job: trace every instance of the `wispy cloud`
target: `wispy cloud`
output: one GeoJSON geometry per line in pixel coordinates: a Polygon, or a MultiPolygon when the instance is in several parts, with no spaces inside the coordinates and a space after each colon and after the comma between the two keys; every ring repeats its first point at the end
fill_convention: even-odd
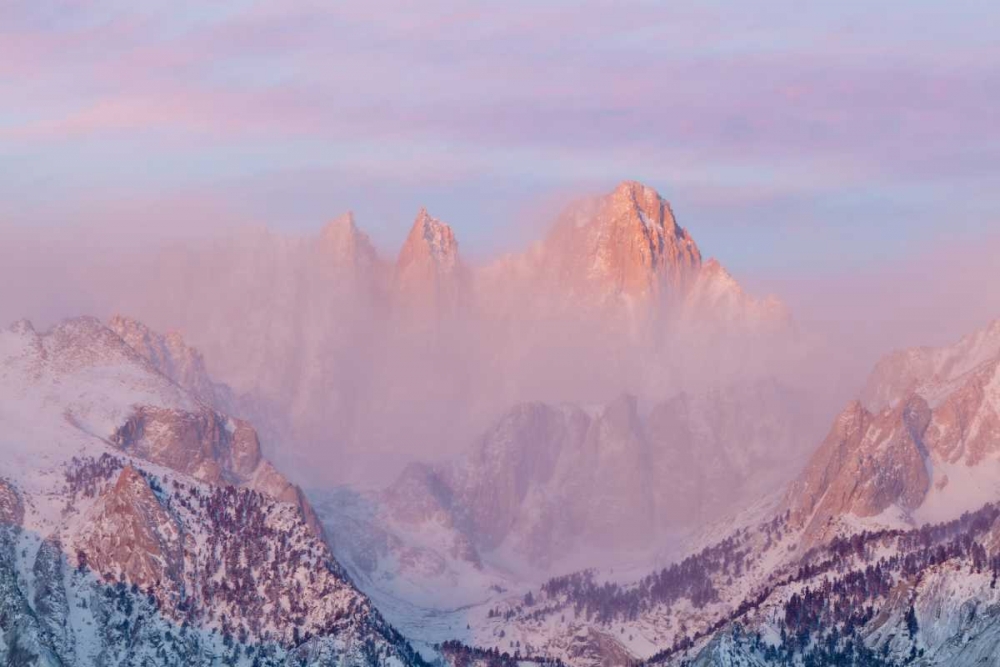
{"type": "MultiPolygon", "coordinates": [[[[741,203],[777,237],[790,226],[845,225],[838,214],[858,201],[867,201],[871,216],[892,215],[910,198],[945,215],[951,199],[978,197],[984,220],[1000,213],[995,157],[1000,147],[992,116],[1000,84],[994,67],[997,51],[981,8],[955,6],[944,14],[931,3],[825,7],[801,12],[778,0],[746,9],[707,2],[688,7],[651,3],[467,4],[436,0],[416,6],[406,3],[232,2],[175,6],[104,1],[48,10],[20,2],[0,9],[0,96],[0,167],[7,167],[0,194],[16,212],[28,183],[46,182],[66,204],[66,220],[75,218],[80,190],[108,197],[122,190],[149,197],[216,188],[219,197],[253,201],[259,183],[303,178],[306,185],[288,190],[319,205],[329,187],[320,176],[339,177],[404,209],[422,184],[454,212],[459,233],[474,246],[540,190],[603,186],[622,177],[644,178],[689,207],[680,213],[711,236],[732,228],[741,203]],[[489,207],[477,199],[488,183],[506,180],[505,205],[489,207]]],[[[362,216],[388,210],[359,201],[352,204],[362,216]]],[[[730,259],[748,266],[767,259],[755,254],[730,259]]],[[[906,222],[887,220],[902,232],[906,222]]]]}

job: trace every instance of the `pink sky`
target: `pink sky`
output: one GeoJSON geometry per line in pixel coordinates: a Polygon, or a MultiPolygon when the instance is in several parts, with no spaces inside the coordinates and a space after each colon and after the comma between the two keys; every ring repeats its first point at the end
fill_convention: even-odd
{"type": "Polygon", "coordinates": [[[161,228],[163,215],[138,215],[116,202],[175,202],[204,229],[223,219],[306,232],[350,207],[382,246],[393,247],[421,204],[452,223],[467,252],[483,256],[521,244],[509,238],[516,221],[560,193],[602,190],[624,177],[645,180],[665,194],[706,250],[745,275],[865,266],[884,257],[906,258],[935,244],[942,227],[968,238],[997,229],[997,137],[992,116],[998,93],[997,48],[980,4],[890,3],[873,10],[860,2],[793,12],[791,3],[773,1],[745,8],[717,4],[570,3],[484,5],[435,1],[415,7],[406,3],[232,2],[135,5],[106,1],[46,6],[21,3],[0,8],[0,169],[0,225],[94,225],[116,215],[119,226],[161,228]],[[878,252],[858,246],[869,239],[878,252]]]}

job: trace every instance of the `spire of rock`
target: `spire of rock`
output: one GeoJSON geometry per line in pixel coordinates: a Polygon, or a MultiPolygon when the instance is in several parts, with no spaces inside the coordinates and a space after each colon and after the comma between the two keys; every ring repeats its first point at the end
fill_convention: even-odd
{"type": "Polygon", "coordinates": [[[357,267],[374,264],[377,260],[377,253],[368,235],[358,228],[352,211],[348,211],[342,215],[332,220],[325,225],[320,234],[322,244],[336,259],[338,263],[344,266],[357,267]]]}
{"type": "Polygon", "coordinates": [[[428,314],[439,314],[454,311],[465,288],[460,275],[462,266],[458,253],[458,245],[453,231],[447,224],[429,214],[425,208],[421,208],[398,257],[395,269],[394,284],[397,303],[406,303],[405,308],[412,312],[428,314]]]}
{"type": "Polygon", "coordinates": [[[458,245],[452,229],[447,224],[431,216],[423,206],[418,213],[410,232],[400,253],[397,263],[397,269],[403,271],[415,264],[431,263],[439,273],[451,273],[458,264],[458,245]]]}

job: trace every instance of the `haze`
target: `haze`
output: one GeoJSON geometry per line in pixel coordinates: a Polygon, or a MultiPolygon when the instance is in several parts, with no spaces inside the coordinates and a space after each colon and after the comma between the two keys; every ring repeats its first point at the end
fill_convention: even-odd
{"type": "Polygon", "coordinates": [[[10,5],[0,8],[0,167],[0,318],[29,317],[42,327],[75,314],[134,316],[159,330],[178,330],[203,353],[213,378],[232,385],[267,436],[265,447],[296,479],[323,488],[344,481],[381,488],[411,462],[453,460],[514,405],[527,400],[594,407],[628,393],[638,396],[641,411],[682,391],[697,393],[770,378],[801,390],[803,432],[789,458],[804,457],[880,355],[898,346],[949,342],[1000,313],[995,290],[1000,208],[992,98],[996,93],[994,7],[977,7],[982,20],[972,22],[933,3],[895,3],[895,12],[854,2],[799,11],[779,1],[748,8],[604,3],[460,7],[438,2],[423,5],[231,2],[185,8],[98,2],[60,6],[10,5]],[[659,191],[706,259],[717,257],[752,303],[773,294],[784,306],[780,337],[740,329],[673,326],[692,313],[658,303],[651,311],[579,308],[545,267],[567,262],[551,229],[582,198],[607,196],[626,178],[659,191]],[[462,274],[443,298],[435,276],[432,302],[414,300],[416,317],[400,324],[397,256],[421,206],[454,230],[462,274]],[[371,267],[345,274],[344,256],[323,246],[328,223],[349,210],[372,242],[371,267]]]}

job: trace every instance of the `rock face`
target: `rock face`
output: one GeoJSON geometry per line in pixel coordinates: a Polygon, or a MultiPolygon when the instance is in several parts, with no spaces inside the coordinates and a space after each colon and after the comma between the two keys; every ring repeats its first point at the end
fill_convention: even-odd
{"type": "Polygon", "coordinates": [[[928,519],[959,508],[971,509],[991,498],[989,481],[1000,458],[1000,335],[1000,328],[995,324],[946,348],[918,348],[889,355],[878,363],[863,391],[864,401],[853,402],[842,414],[789,495],[793,519],[817,528],[840,516],[872,517],[894,507],[908,514],[932,513],[928,519]]]}
{"type": "Polygon", "coordinates": [[[98,572],[114,581],[124,579],[144,589],[154,585],[161,587],[175,600],[179,597],[183,562],[183,538],[180,527],[153,492],[145,478],[132,465],[126,465],[114,483],[91,509],[86,523],[76,541],[86,567],[98,572]]]}
{"type": "Polygon", "coordinates": [[[927,436],[928,448],[943,460],[952,463],[963,462],[969,466],[974,466],[986,460],[995,458],[1000,451],[1000,351],[997,356],[964,375],[953,391],[946,394],[942,391],[936,391],[937,402],[927,436]]]}
{"type": "Polygon", "coordinates": [[[396,262],[393,283],[393,298],[398,308],[403,308],[408,314],[433,318],[455,314],[466,297],[464,292],[469,286],[464,282],[465,270],[458,253],[458,245],[451,227],[439,220],[429,215],[426,209],[421,209],[401,250],[396,262]]]}
{"type": "Polygon", "coordinates": [[[369,237],[357,227],[353,213],[349,212],[329,222],[322,230],[320,236],[320,244],[326,258],[331,264],[349,276],[359,280],[366,280],[379,269],[380,259],[369,237]]]}
{"type": "Polygon", "coordinates": [[[671,293],[678,296],[693,282],[702,264],[701,254],[689,233],[677,224],[669,204],[653,189],[633,181],[622,182],[609,196],[578,205],[565,213],[546,240],[543,262],[551,280],[565,281],[569,288],[601,301],[617,297],[635,300],[653,300],[671,293]]]}
{"type": "Polygon", "coordinates": [[[793,522],[810,524],[818,529],[832,518],[848,514],[863,517],[876,516],[895,504],[906,510],[914,510],[922,503],[930,483],[925,460],[927,453],[924,437],[932,413],[925,400],[915,395],[906,403],[873,416],[858,402],[852,403],[840,416],[792,492],[795,502],[792,511],[793,522]]]}
{"type": "Polygon", "coordinates": [[[301,496],[261,455],[254,429],[214,411],[157,370],[111,330],[92,319],[68,321],[41,335],[25,323],[0,332],[0,624],[0,663],[14,665],[210,665],[214,664],[329,665],[424,664],[351,583],[309,523],[301,496]]]}
{"type": "Polygon", "coordinates": [[[121,335],[123,341],[157,370],[206,403],[193,410],[164,409],[152,406],[137,406],[129,417],[110,437],[111,442],[128,453],[184,473],[211,484],[232,484],[252,488],[283,502],[290,502],[299,507],[306,521],[319,537],[323,537],[322,527],[303,493],[263,458],[258,433],[248,422],[216,412],[236,403],[228,386],[214,382],[207,373],[201,353],[186,344],[179,334],[160,335],[139,322],[122,316],[114,316],[107,327],[121,335]]]}
{"type": "Polygon", "coordinates": [[[253,429],[243,421],[226,418],[207,408],[196,412],[181,411],[142,406],[110,437],[112,442],[128,453],[193,476],[198,479],[214,484],[227,483],[246,483],[261,462],[260,444],[253,429]]]}
{"type": "Polygon", "coordinates": [[[634,396],[624,395],[602,407],[555,406],[537,402],[520,404],[507,412],[458,459],[442,464],[411,463],[394,483],[370,501],[374,512],[346,518],[332,503],[325,510],[338,537],[338,554],[356,568],[360,577],[380,577],[379,587],[407,594],[401,583],[423,575],[433,581],[451,568],[455,577],[479,578],[499,552],[506,567],[515,562],[537,568],[563,567],[582,551],[600,559],[602,553],[650,547],[670,531],[716,516],[737,499],[748,503],[791,476],[799,463],[792,453],[803,432],[802,425],[787,418],[796,399],[790,391],[773,382],[694,395],[683,394],[643,410],[634,396]],[[372,534],[385,538],[376,543],[372,534]]]}
{"type": "Polygon", "coordinates": [[[983,329],[966,336],[953,345],[938,348],[930,347],[921,347],[895,351],[887,355],[879,361],[867,380],[861,394],[861,400],[869,409],[879,410],[888,405],[894,404],[911,393],[915,392],[931,397],[972,371],[1000,355],[1000,320],[995,320],[983,329]]]}

